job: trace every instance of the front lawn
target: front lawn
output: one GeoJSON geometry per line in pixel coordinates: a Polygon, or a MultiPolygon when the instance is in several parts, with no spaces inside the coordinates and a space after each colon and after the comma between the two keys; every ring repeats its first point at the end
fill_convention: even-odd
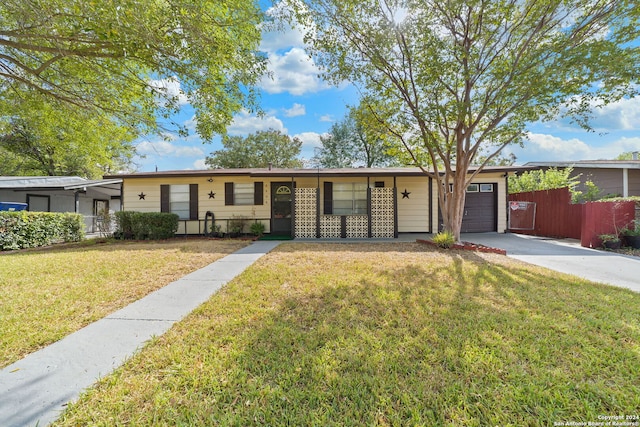
{"type": "Polygon", "coordinates": [[[317,244],[285,243],[260,260],[163,336],[153,341],[123,367],[104,379],[62,415],[56,426],[93,425],[179,425],[440,426],[545,426],[561,423],[597,422],[599,416],[636,415],[640,406],[640,295],[627,290],[599,285],[495,255],[455,251],[445,252],[417,244],[317,244]]]}
{"type": "Polygon", "coordinates": [[[90,240],[84,244],[0,254],[0,367],[4,367],[28,354],[69,334],[119,309],[153,291],[248,244],[240,241],[189,240],[178,239],[165,242],[126,242],[107,244],[94,244],[90,240]]]}

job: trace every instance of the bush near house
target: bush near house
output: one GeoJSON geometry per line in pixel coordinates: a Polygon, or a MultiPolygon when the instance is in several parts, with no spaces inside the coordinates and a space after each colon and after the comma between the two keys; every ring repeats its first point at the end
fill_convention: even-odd
{"type": "Polygon", "coordinates": [[[0,212],[0,250],[12,250],[50,245],[55,243],[80,241],[85,238],[84,225],[82,215],[73,213],[59,213],[19,211],[21,212],[0,212]]]}
{"type": "Polygon", "coordinates": [[[116,213],[117,230],[115,234],[118,238],[144,240],[148,239],[153,240],[165,239],[173,237],[177,231],[179,218],[177,214],[168,213],[148,212],[120,211],[116,213]]]}

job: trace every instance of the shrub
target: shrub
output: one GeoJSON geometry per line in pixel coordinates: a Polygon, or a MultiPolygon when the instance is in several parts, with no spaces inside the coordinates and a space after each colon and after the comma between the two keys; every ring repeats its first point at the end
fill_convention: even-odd
{"type": "Polygon", "coordinates": [[[633,220],[628,226],[621,230],[621,234],[625,236],[640,236],[640,221],[638,220],[633,220]]]}
{"type": "Polygon", "coordinates": [[[142,240],[149,239],[154,240],[165,239],[173,237],[177,231],[179,218],[177,214],[168,213],[150,212],[120,211],[116,213],[116,219],[117,227],[116,236],[121,238],[142,240]]]}
{"type": "Polygon", "coordinates": [[[251,224],[250,230],[252,234],[259,237],[263,235],[265,230],[265,225],[261,222],[253,222],[255,223],[251,224]]]}
{"type": "Polygon", "coordinates": [[[433,236],[432,240],[438,247],[447,249],[452,247],[455,243],[455,239],[453,233],[445,230],[440,232],[433,236]]]}
{"type": "Polygon", "coordinates": [[[228,229],[229,233],[238,235],[243,233],[245,228],[248,221],[248,218],[241,216],[232,215],[228,223],[228,229]]]}
{"type": "Polygon", "coordinates": [[[0,212],[0,250],[11,250],[43,246],[63,242],[75,242],[85,238],[83,215],[74,213],[59,213],[19,211],[21,212],[0,212]]]}

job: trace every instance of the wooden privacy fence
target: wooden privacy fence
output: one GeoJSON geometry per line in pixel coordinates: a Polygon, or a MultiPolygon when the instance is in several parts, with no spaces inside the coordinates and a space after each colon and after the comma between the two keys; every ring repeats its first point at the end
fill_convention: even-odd
{"type": "Polygon", "coordinates": [[[510,225],[510,231],[531,235],[552,237],[581,239],[582,207],[571,203],[571,195],[568,188],[560,188],[551,190],[517,193],[509,195],[510,225]],[[515,209],[516,205],[511,202],[526,202],[535,203],[535,218],[528,218],[531,213],[531,208],[527,211],[515,209]],[[533,229],[526,226],[532,219],[533,229]],[[511,218],[515,219],[512,224],[511,218]],[[516,218],[519,223],[516,225],[516,218]]]}
{"type": "Polygon", "coordinates": [[[509,195],[510,216],[509,221],[509,227],[510,231],[522,234],[561,238],[572,238],[581,240],[581,245],[587,247],[599,247],[602,243],[598,236],[602,234],[616,234],[632,222],[635,217],[635,202],[631,201],[611,202],[589,202],[582,204],[571,204],[571,195],[568,188],[518,193],[509,195]],[[535,204],[534,218],[528,206],[527,202],[535,204]],[[526,226],[531,223],[531,227],[526,226]]]}
{"type": "Polygon", "coordinates": [[[634,220],[635,216],[635,202],[631,201],[622,201],[620,202],[589,202],[582,205],[583,219],[582,224],[581,245],[585,247],[599,247],[603,244],[599,236],[603,234],[617,234],[634,220]]]}

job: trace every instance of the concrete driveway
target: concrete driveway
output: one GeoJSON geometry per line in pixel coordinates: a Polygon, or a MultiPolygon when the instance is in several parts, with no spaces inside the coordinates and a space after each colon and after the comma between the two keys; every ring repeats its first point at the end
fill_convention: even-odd
{"type": "Polygon", "coordinates": [[[569,239],[554,239],[514,234],[484,233],[466,233],[461,236],[461,240],[506,250],[507,256],[557,271],[570,274],[593,281],[627,288],[640,293],[640,257],[627,256],[581,247],[578,241],[569,239]]]}

